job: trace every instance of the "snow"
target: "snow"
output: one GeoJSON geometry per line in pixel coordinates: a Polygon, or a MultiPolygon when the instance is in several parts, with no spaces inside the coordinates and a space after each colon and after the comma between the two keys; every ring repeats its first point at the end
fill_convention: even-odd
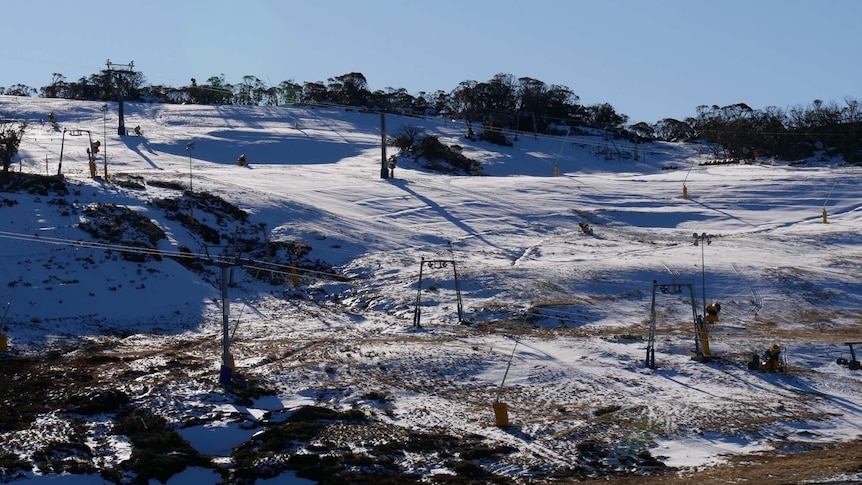
{"type": "MultiPolygon", "coordinates": [[[[340,409],[377,406],[360,395],[379,388],[393,395],[390,412],[375,415],[410,430],[440,427],[516,445],[527,455],[563,465],[571,460],[575,436],[601,434],[611,441],[645,448],[669,466],[691,468],[719,464],[729,456],[774,449],[784,442],[844,442],[862,437],[862,375],[835,363],[860,336],[862,215],[857,188],[862,180],[859,169],[827,158],[796,165],[767,160],[731,165],[701,165],[712,158],[696,144],[612,144],[626,157],[606,160],[607,139],[597,136],[520,136],[511,148],[462,139],[464,126],[451,120],[387,117],[388,135],[407,125],[420,126],[481,162],[482,177],[434,173],[402,157],[392,179],[380,179],[380,116],[333,108],[126,104],[126,127],[142,126],[144,137],[116,136],[115,103],[105,120],[100,103],[0,96],[3,117],[30,120],[14,171],[56,174],[63,142],[63,173],[76,189],[65,199],[82,206],[99,202],[123,205],[154,220],[168,235],[157,248],[173,255],[183,245],[196,254],[223,254],[225,247],[205,243],[157,210],[150,201],[177,196],[178,190],[150,183],[141,189],[115,184],[119,178],[157,180],[212,193],[246,210],[272,241],[303,241],[312,247],[309,257],[329,264],[348,279],[304,273],[307,298],[291,298],[293,289],[263,284],[237,269],[229,298],[236,369],[270,381],[280,392],[241,407],[198,383],[175,381],[137,396],[175,423],[206,415],[201,424],[177,429],[197,450],[223,461],[258,431],[252,423],[314,403],[340,409]],[[698,308],[705,300],[722,302],[721,319],[711,334],[712,351],[725,362],[692,362],[691,304],[685,295],[659,294],[655,371],[643,366],[653,281],[694,285],[698,308]],[[108,180],[90,177],[83,140],[41,121],[53,110],[61,127],[91,130],[92,138],[103,140],[108,180]],[[412,326],[421,258],[456,262],[465,316],[474,325],[459,325],[452,269],[423,267],[421,329],[412,326]],[[793,372],[770,375],[747,370],[745,360],[774,343],[781,344],[793,372]],[[510,418],[534,440],[522,440],[493,425],[492,401],[508,402],[510,418]],[[594,411],[616,405],[639,428],[623,430],[598,421],[594,411]],[[693,246],[693,234],[711,234],[711,244],[693,246]],[[579,222],[590,222],[594,235],[581,233],[579,222]],[[250,160],[247,168],[234,163],[241,152],[250,160]]],[[[0,207],[3,328],[13,352],[34,353],[118,336],[124,348],[157,349],[206,337],[216,350],[223,329],[218,276],[204,277],[171,260],[127,262],[106,249],[71,242],[92,240],[77,227],[83,215],[44,196],[0,193],[17,204],[0,207]]],[[[20,483],[102,483],[101,478],[34,474],[20,483]]],[[[207,483],[218,478],[211,470],[188,469],[167,483],[207,483]]],[[[154,355],[130,364],[149,371],[169,357],[154,355]]],[[[452,473],[438,463],[412,464],[428,473],[452,473]]],[[[128,444],[114,442],[115,462],[128,455],[128,444]]],[[[211,380],[218,380],[219,354],[213,349],[211,380]]],[[[255,483],[285,483],[286,475],[255,483]]],[[[99,154],[97,176],[106,168],[99,154]]]]}
{"type": "MultiPolygon", "coordinates": [[[[22,479],[14,483],[58,485],[109,485],[113,483],[95,475],[78,475],[65,474],[61,475],[45,475],[22,479]]],[[[214,471],[201,468],[191,467],[171,477],[165,484],[170,485],[215,483],[221,482],[221,477],[214,471]]],[[[289,472],[272,479],[264,479],[258,480],[254,483],[265,485],[309,485],[315,482],[297,477],[289,472]]],[[[152,484],[161,483],[153,479],[152,484]]]]}
{"type": "Polygon", "coordinates": [[[695,465],[715,464],[722,456],[768,450],[769,446],[752,444],[750,441],[706,433],[702,438],[687,440],[657,440],[654,451],[657,456],[667,456],[665,463],[670,466],[679,467],[687,467],[695,465]]]}

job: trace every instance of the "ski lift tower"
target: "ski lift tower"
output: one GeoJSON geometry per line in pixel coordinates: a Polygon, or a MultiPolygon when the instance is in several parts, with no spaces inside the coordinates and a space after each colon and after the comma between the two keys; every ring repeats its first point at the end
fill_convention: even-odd
{"type": "Polygon", "coordinates": [[[107,68],[105,72],[108,77],[114,79],[117,92],[118,106],[118,136],[126,136],[126,131],[124,123],[124,98],[125,90],[128,84],[128,80],[135,74],[133,61],[125,65],[112,63],[108,58],[107,63],[107,68]]]}

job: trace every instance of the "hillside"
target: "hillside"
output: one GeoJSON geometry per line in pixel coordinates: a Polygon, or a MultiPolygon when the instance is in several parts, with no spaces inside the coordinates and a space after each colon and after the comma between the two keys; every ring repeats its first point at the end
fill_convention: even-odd
{"type": "Polygon", "coordinates": [[[0,202],[3,332],[8,338],[0,429],[3,480],[40,483],[66,471],[87,483],[281,483],[294,476],[326,483],[365,482],[517,483],[654,476],[677,481],[703,469],[744,477],[754,460],[839,447],[846,459],[832,468],[793,470],[776,481],[859,479],[862,374],[836,362],[851,355],[845,342],[861,340],[859,310],[862,306],[859,168],[828,160],[723,164],[710,159],[695,145],[660,144],[632,145],[595,134],[561,137],[512,136],[512,148],[467,140],[458,121],[386,117],[386,134],[394,135],[404,126],[420,127],[479,163],[479,176],[430,171],[427,161],[400,157],[392,179],[381,179],[380,116],[326,108],[127,104],[125,125],[142,128],[142,136],[116,136],[116,105],[51,99],[0,97],[2,117],[30,123],[13,171],[55,177],[4,177],[0,202]],[[703,363],[690,359],[695,342],[692,309],[714,301],[721,302],[720,320],[710,327],[709,344],[715,358],[703,363]],[[782,373],[751,372],[746,363],[777,343],[788,368],[782,373]],[[653,297],[656,305],[655,370],[645,365],[653,297]],[[91,178],[86,131],[102,143],[91,178]],[[494,402],[506,403],[509,426],[495,426],[494,402]],[[230,383],[222,386],[225,332],[229,337],[230,383]]]}

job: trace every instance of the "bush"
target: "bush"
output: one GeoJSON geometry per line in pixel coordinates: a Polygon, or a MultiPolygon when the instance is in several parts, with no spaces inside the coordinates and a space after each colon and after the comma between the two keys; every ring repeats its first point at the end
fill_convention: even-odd
{"type": "Polygon", "coordinates": [[[149,479],[155,479],[165,483],[169,478],[190,466],[213,468],[211,461],[201,455],[174,430],[169,427],[164,419],[142,409],[128,408],[118,412],[115,433],[127,436],[133,447],[130,459],[122,463],[123,468],[133,471],[137,476],[136,483],[149,483],[149,479]]]}
{"type": "Polygon", "coordinates": [[[446,162],[455,169],[467,173],[473,173],[476,162],[468,158],[461,153],[461,147],[454,149],[444,144],[435,136],[425,136],[421,141],[417,148],[418,155],[426,158],[430,160],[441,160],[446,162]]]}
{"type": "MultiPolygon", "coordinates": [[[[159,241],[166,238],[164,231],[150,219],[144,215],[126,207],[106,204],[96,204],[85,208],[83,212],[89,219],[79,223],[78,227],[89,234],[95,239],[132,247],[154,249],[159,241]]],[[[134,252],[122,251],[121,254],[124,259],[137,262],[142,262],[150,259],[161,260],[159,255],[150,255],[134,252]]]]}
{"type": "Polygon", "coordinates": [[[508,140],[504,134],[500,130],[494,129],[486,129],[480,134],[479,138],[484,141],[486,141],[502,146],[513,146],[513,143],[508,140]]]}
{"type": "Polygon", "coordinates": [[[48,176],[10,172],[0,172],[0,192],[20,193],[24,193],[47,196],[53,193],[61,196],[68,195],[69,191],[63,178],[54,176],[48,176]]]}
{"type": "Polygon", "coordinates": [[[394,139],[390,139],[390,144],[400,149],[410,151],[414,149],[417,140],[424,134],[424,130],[422,128],[410,125],[404,125],[399,131],[394,139]]]}

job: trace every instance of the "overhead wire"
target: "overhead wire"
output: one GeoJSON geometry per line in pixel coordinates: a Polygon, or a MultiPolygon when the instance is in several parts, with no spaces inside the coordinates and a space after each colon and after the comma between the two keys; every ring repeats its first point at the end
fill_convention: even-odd
{"type": "Polygon", "coordinates": [[[135,254],[184,259],[194,259],[208,262],[218,265],[228,265],[270,272],[282,275],[291,275],[294,271],[316,276],[322,279],[331,279],[343,282],[347,277],[337,274],[324,271],[302,268],[298,266],[251,259],[245,259],[227,255],[213,255],[206,253],[197,253],[178,251],[167,251],[158,249],[117,244],[103,243],[92,241],[74,240],[47,236],[31,235],[6,231],[0,231],[0,238],[57,245],[78,248],[84,248],[97,249],[135,254]]]}

